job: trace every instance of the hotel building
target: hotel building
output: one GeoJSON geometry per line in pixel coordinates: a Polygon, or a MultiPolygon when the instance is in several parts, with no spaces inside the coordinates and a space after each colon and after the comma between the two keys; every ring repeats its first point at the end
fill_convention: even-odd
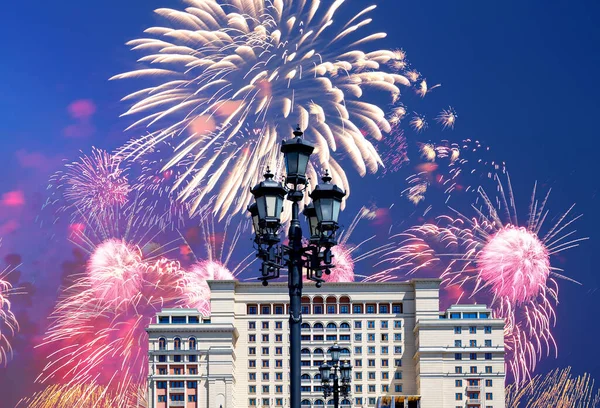
{"type": "MultiPolygon", "coordinates": [[[[439,312],[439,279],[416,279],[409,282],[366,283],[327,283],[318,290],[313,284],[305,287],[302,302],[302,407],[333,407],[333,400],[323,398],[318,368],[327,358],[328,348],[337,342],[342,348],[342,359],[352,363],[351,395],[340,402],[342,407],[374,407],[392,399],[392,408],[504,408],[504,367],[503,320],[491,319],[491,312],[483,305],[455,305],[445,312],[439,312]]],[[[194,309],[164,309],[147,329],[149,337],[149,367],[148,398],[150,407],[225,408],[268,407],[289,407],[289,359],[288,292],[286,283],[272,283],[265,287],[258,283],[242,283],[235,281],[211,281],[211,316],[202,316],[194,309]]]]}

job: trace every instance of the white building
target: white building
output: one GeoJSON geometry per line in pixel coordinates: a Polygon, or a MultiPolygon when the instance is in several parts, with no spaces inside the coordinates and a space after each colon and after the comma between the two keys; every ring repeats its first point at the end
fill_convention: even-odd
{"type": "MultiPolygon", "coordinates": [[[[504,364],[503,321],[491,319],[489,309],[479,305],[457,305],[443,313],[439,312],[439,279],[416,279],[408,282],[366,283],[326,283],[320,290],[309,284],[304,288],[302,339],[302,405],[308,408],[333,405],[333,401],[325,401],[322,396],[318,367],[325,361],[328,348],[336,342],[344,349],[342,359],[349,360],[353,366],[351,396],[340,406],[371,407],[391,397],[397,401],[392,407],[451,408],[461,407],[504,408],[504,364]]],[[[200,316],[197,311],[186,309],[164,309],[148,328],[150,351],[149,401],[151,407],[245,408],[258,406],[289,407],[289,344],[287,283],[271,283],[267,288],[258,283],[242,283],[235,281],[211,281],[211,316],[200,316]]]]}

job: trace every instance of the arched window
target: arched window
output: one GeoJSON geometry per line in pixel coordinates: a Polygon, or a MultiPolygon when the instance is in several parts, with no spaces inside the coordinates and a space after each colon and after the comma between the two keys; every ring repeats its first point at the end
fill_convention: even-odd
{"type": "Polygon", "coordinates": [[[317,399],[316,401],[315,399],[314,405],[317,406],[321,406],[325,405],[323,400],[319,399],[317,399]]]}
{"type": "Polygon", "coordinates": [[[304,330],[309,330],[310,328],[310,324],[308,323],[302,323],[301,325],[301,329],[304,330]]]}
{"type": "Polygon", "coordinates": [[[313,354],[317,355],[315,354],[323,355],[324,353],[323,349],[319,348],[317,348],[313,351],[313,354]]]}
{"type": "Polygon", "coordinates": [[[189,350],[196,350],[196,339],[193,337],[189,339],[189,350]]]}
{"type": "Polygon", "coordinates": [[[164,338],[160,338],[159,341],[159,350],[166,350],[166,339],[164,338]]]}
{"type": "Polygon", "coordinates": [[[301,350],[301,354],[305,355],[309,355],[311,354],[309,349],[308,348],[304,348],[301,350]]]}
{"type": "Polygon", "coordinates": [[[322,374],[318,373],[314,375],[314,380],[319,380],[321,379],[321,375],[322,374]]]}
{"type": "Polygon", "coordinates": [[[327,324],[327,329],[337,329],[337,325],[335,323],[331,322],[327,324]]]}
{"type": "Polygon", "coordinates": [[[302,406],[310,406],[311,404],[309,400],[305,399],[306,400],[302,400],[301,403],[302,406]]]}
{"type": "Polygon", "coordinates": [[[349,323],[345,322],[344,322],[340,324],[340,328],[343,329],[350,329],[350,327],[349,323]]]}
{"type": "Polygon", "coordinates": [[[347,348],[342,348],[340,352],[341,355],[348,355],[350,354],[350,350],[347,348]]]}
{"type": "Polygon", "coordinates": [[[316,323],[315,323],[313,327],[315,328],[313,329],[321,329],[322,331],[323,327],[323,324],[318,322],[316,323]]]}
{"type": "Polygon", "coordinates": [[[341,401],[341,405],[345,405],[350,406],[351,404],[350,400],[349,399],[345,399],[341,401]]]}
{"type": "Polygon", "coordinates": [[[302,374],[301,379],[302,380],[310,380],[311,378],[309,374],[302,374]]]}
{"type": "Polygon", "coordinates": [[[181,339],[179,338],[175,338],[174,341],[174,350],[181,350],[181,339]]]}
{"type": "Polygon", "coordinates": [[[334,400],[332,399],[331,399],[327,402],[327,406],[328,405],[334,406],[335,404],[334,400]]]}

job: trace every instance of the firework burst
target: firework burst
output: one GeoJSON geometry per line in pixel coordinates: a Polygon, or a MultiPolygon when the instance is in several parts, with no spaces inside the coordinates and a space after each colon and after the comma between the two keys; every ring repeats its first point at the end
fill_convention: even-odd
{"type": "Polygon", "coordinates": [[[414,113],[412,120],[411,118],[410,124],[416,132],[421,132],[427,128],[428,124],[424,115],[421,115],[415,112],[414,113]]]}
{"type": "Polygon", "coordinates": [[[14,271],[14,268],[10,267],[0,272],[0,365],[6,365],[12,354],[12,349],[10,341],[12,337],[19,329],[19,325],[16,317],[11,308],[11,302],[10,298],[15,295],[21,293],[21,289],[13,287],[12,283],[8,279],[9,275],[14,271]]]}
{"type": "Polygon", "coordinates": [[[545,408],[549,407],[564,408],[590,408],[597,407],[600,403],[600,390],[595,389],[594,382],[589,374],[584,374],[576,377],[571,374],[571,367],[563,369],[556,369],[545,375],[539,375],[534,377],[522,384],[510,384],[506,389],[506,406],[509,408],[545,408]]]}
{"type": "Polygon", "coordinates": [[[64,170],[57,172],[51,177],[50,182],[53,191],[45,206],[65,201],[59,207],[58,212],[70,211],[75,214],[80,213],[99,215],[116,209],[127,203],[130,190],[127,175],[127,168],[123,167],[119,158],[100,149],[92,148],[92,155],[82,155],[78,161],[66,164],[64,170]]]}
{"type": "Polygon", "coordinates": [[[257,183],[259,170],[269,165],[276,170],[279,153],[278,140],[291,134],[290,124],[299,123],[308,138],[316,144],[315,166],[329,169],[335,182],[349,189],[345,174],[338,162],[343,155],[349,157],[361,176],[376,171],[383,164],[373,144],[392,130],[383,110],[369,101],[373,93],[382,94],[393,104],[399,103],[400,86],[410,86],[410,80],[401,74],[406,65],[404,52],[372,48],[371,52],[360,49],[386,37],[385,33],[365,33],[373,20],[367,15],[377,6],[370,6],[358,12],[344,24],[337,23],[341,1],[328,4],[313,0],[299,2],[290,0],[245,2],[240,0],[229,0],[217,3],[188,0],[191,6],[183,11],[161,8],[155,12],[170,23],[165,27],[152,27],[146,30],[147,37],[129,42],[133,49],[145,53],[139,61],[149,67],[118,75],[112,79],[151,77],[162,79],[160,84],[135,92],[123,99],[135,102],[125,114],[140,117],[130,127],[146,126],[152,133],[139,139],[136,146],[122,151],[126,156],[135,159],[166,139],[176,140],[176,151],[160,170],[167,170],[191,153],[194,160],[176,182],[184,187],[178,198],[193,201],[192,208],[196,209],[205,197],[214,193],[218,196],[214,209],[222,218],[230,208],[234,212],[242,211],[251,199],[247,187],[257,183]]]}
{"type": "MultiPolygon", "coordinates": [[[[58,385],[52,385],[28,398],[22,399],[17,405],[17,407],[37,408],[51,408],[71,406],[75,406],[79,408],[112,408],[122,406],[119,396],[103,387],[96,385],[78,385],[74,386],[58,385]]],[[[133,394],[138,394],[138,398],[127,407],[143,408],[147,408],[145,386],[130,392],[133,394]]]]}
{"type": "Polygon", "coordinates": [[[449,109],[445,109],[437,116],[436,121],[441,124],[443,129],[449,128],[454,129],[455,122],[458,116],[456,112],[452,107],[447,108],[449,109]]]}
{"type": "Polygon", "coordinates": [[[548,228],[544,228],[548,215],[546,208],[549,192],[539,201],[534,187],[527,222],[524,226],[519,226],[515,203],[509,176],[504,183],[498,174],[494,178],[497,184],[497,196],[492,200],[482,188],[478,188],[480,204],[472,205],[477,216],[470,218],[455,210],[456,217],[440,216],[436,224],[427,224],[414,227],[396,236],[401,241],[399,247],[388,254],[382,263],[390,262],[391,266],[386,272],[403,271],[412,274],[427,270],[435,271],[443,280],[443,285],[460,289],[461,294],[491,302],[495,316],[506,320],[505,339],[509,354],[508,365],[517,383],[527,380],[540,358],[556,348],[551,330],[556,318],[554,307],[558,299],[558,287],[557,278],[567,279],[560,269],[551,264],[552,256],[578,245],[584,238],[573,238],[575,231],[569,228],[581,216],[572,216],[573,207],[559,217],[557,221],[548,228]]]}

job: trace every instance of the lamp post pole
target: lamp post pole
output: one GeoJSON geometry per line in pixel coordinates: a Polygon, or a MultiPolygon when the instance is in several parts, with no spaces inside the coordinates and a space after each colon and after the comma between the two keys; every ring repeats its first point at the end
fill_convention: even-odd
{"type": "Polygon", "coordinates": [[[266,287],[269,280],[279,278],[281,267],[288,270],[290,344],[290,408],[300,408],[301,398],[301,303],[303,283],[303,271],[307,270],[307,278],[315,282],[318,288],[324,282],[323,273],[328,274],[333,266],[331,249],[336,243],[335,235],[338,228],[338,219],[342,200],[346,193],[331,182],[332,178],[326,173],[322,179],[323,183],[318,184],[309,195],[312,199],[312,204],[305,206],[303,213],[306,217],[310,228],[309,245],[302,245],[302,231],[299,218],[299,203],[303,200],[308,184],[306,176],[306,169],[315,145],[302,139],[303,134],[298,127],[294,132],[294,138],[283,142],[281,150],[284,155],[286,171],[285,186],[273,180],[274,176],[268,169],[264,180],[252,188],[251,192],[256,202],[248,207],[254,228],[257,257],[262,260],[259,278],[266,287]],[[292,202],[292,214],[288,234],[288,245],[282,245],[279,238],[280,220],[285,196],[292,202]]]}
{"type": "Polygon", "coordinates": [[[321,376],[321,382],[323,390],[323,394],[325,398],[333,394],[334,400],[334,407],[339,408],[340,400],[340,392],[346,399],[350,392],[351,372],[352,368],[349,362],[340,361],[341,349],[336,342],[333,347],[330,348],[331,358],[331,366],[326,362],[319,367],[319,369],[321,376]]]}

